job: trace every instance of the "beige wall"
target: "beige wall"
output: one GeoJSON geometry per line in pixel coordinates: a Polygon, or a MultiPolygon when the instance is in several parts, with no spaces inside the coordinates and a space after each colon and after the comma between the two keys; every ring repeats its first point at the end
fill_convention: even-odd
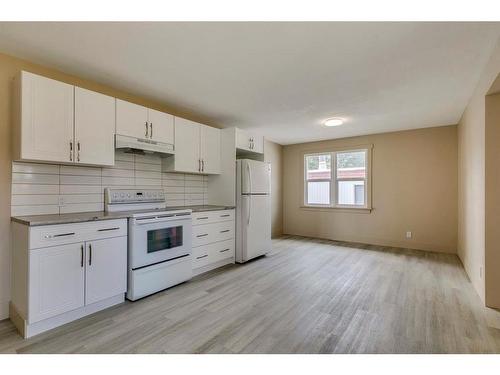
{"type": "Polygon", "coordinates": [[[458,205],[458,254],[473,285],[480,297],[485,303],[485,283],[484,279],[485,269],[485,152],[485,97],[500,72],[500,41],[496,47],[488,63],[481,74],[478,84],[466,108],[458,125],[458,190],[459,194],[458,205]]]}
{"type": "Polygon", "coordinates": [[[457,223],[457,131],[456,126],[447,126],[318,142],[284,146],[284,197],[284,233],[374,244],[413,248],[427,250],[452,253],[456,253],[457,223]],[[373,209],[371,213],[329,209],[301,208],[303,193],[303,156],[304,152],[331,150],[337,148],[354,147],[373,143],[372,170],[372,201],[373,209]],[[409,240],[405,239],[406,230],[413,231],[413,238],[409,240]]]}
{"type": "Polygon", "coordinates": [[[485,229],[485,256],[484,260],[485,268],[485,297],[486,305],[490,307],[500,308],[500,231],[498,227],[500,223],[500,116],[500,94],[486,96],[485,117],[485,229]]]}
{"type": "Polygon", "coordinates": [[[265,145],[265,161],[271,163],[272,176],[272,180],[271,184],[272,188],[271,194],[272,200],[272,237],[279,237],[283,232],[283,215],[282,186],[283,160],[282,161],[283,150],[283,146],[266,140],[265,145]]]}

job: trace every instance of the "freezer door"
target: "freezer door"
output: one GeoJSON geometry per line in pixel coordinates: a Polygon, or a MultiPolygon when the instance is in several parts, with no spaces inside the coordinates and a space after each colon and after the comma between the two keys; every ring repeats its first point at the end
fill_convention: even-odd
{"type": "Polygon", "coordinates": [[[236,257],[236,261],[241,263],[267,253],[271,250],[271,216],[270,197],[267,195],[247,195],[241,197],[241,212],[240,221],[242,238],[241,239],[241,250],[236,257]]]}
{"type": "Polygon", "coordinates": [[[245,159],[241,161],[241,173],[242,177],[241,190],[241,194],[269,194],[270,188],[271,167],[269,163],[245,159]]]}

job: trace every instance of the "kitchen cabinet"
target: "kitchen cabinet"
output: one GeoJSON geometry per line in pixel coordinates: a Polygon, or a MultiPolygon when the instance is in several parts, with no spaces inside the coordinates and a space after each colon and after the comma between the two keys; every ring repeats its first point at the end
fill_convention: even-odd
{"type": "Polygon", "coordinates": [[[174,118],[172,115],[118,99],[116,99],[116,134],[142,139],[146,139],[169,144],[174,144],[174,118]]]}
{"type": "Polygon", "coordinates": [[[127,236],[104,239],[86,242],[86,268],[85,304],[91,304],[122,293],[126,292],[126,278],[127,258],[122,250],[127,248],[127,236]]]}
{"type": "Polygon", "coordinates": [[[192,228],[193,274],[197,275],[234,262],[235,258],[235,209],[227,210],[200,212],[193,213],[192,218],[192,228]]]}
{"type": "Polygon", "coordinates": [[[24,337],[29,337],[60,325],[119,303],[123,302],[126,289],[127,255],[127,219],[115,219],[80,223],[31,227],[16,222],[12,223],[13,252],[12,257],[12,284],[11,319],[24,337]]]}
{"type": "Polygon", "coordinates": [[[29,255],[29,266],[30,270],[29,279],[29,290],[30,294],[29,303],[29,322],[34,323],[53,316],[84,306],[84,284],[85,276],[83,260],[84,260],[84,243],[75,243],[34,250],[29,255]]]}
{"type": "Polygon", "coordinates": [[[71,162],[73,157],[73,146],[74,86],[22,71],[14,87],[16,92],[14,102],[16,107],[14,113],[15,121],[13,146],[15,154],[13,159],[22,160],[65,162],[71,162]]]}
{"type": "Polygon", "coordinates": [[[115,98],[75,86],[74,130],[75,136],[74,159],[77,163],[101,165],[114,165],[114,158],[115,154],[114,143],[115,113],[115,98]]]}
{"type": "Polygon", "coordinates": [[[175,117],[175,155],[164,159],[163,164],[164,171],[169,172],[199,173],[202,174],[219,174],[221,162],[220,130],[215,128],[184,119],[175,117]]]}
{"type": "Polygon", "coordinates": [[[261,154],[264,153],[264,140],[263,136],[256,135],[250,132],[236,128],[236,148],[241,150],[248,151],[261,154]]]}
{"type": "Polygon", "coordinates": [[[15,87],[15,99],[13,142],[14,160],[53,162],[69,164],[114,165],[115,99],[98,93],[23,71],[18,78],[15,87]]]}

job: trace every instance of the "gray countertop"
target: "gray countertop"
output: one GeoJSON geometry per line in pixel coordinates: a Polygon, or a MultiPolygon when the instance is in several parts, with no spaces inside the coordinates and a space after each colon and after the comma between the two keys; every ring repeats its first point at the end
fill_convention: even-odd
{"type": "MultiPolygon", "coordinates": [[[[144,211],[136,211],[110,212],[100,211],[80,213],[54,214],[41,215],[19,216],[11,217],[11,220],[25,225],[32,226],[50,225],[61,224],[84,222],[100,220],[105,220],[129,218],[133,213],[142,212],[150,212],[153,210],[148,210],[144,211]]],[[[234,209],[234,206],[198,205],[200,206],[181,206],[169,207],[161,210],[173,210],[190,209],[194,212],[216,211],[221,210],[234,209]]]]}

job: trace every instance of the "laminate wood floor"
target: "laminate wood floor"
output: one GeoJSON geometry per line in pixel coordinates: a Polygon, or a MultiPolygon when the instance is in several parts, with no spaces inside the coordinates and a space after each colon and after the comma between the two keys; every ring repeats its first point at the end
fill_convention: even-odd
{"type": "Polygon", "coordinates": [[[365,245],[357,245],[298,237],[283,237],[273,241],[274,250],[267,256],[243,265],[231,265],[196,278],[186,283],[133,303],[128,302],[24,341],[9,321],[0,321],[0,352],[16,353],[470,353],[500,352],[500,330],[488,326],[482,305],[456,256],[365,245]]]}

